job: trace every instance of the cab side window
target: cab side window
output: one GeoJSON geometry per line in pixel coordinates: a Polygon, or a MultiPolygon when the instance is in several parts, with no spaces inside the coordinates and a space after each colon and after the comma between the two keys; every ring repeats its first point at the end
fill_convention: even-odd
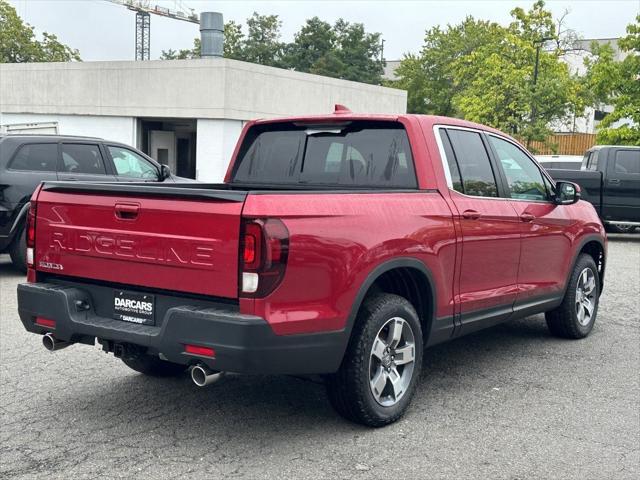
{"type": "Polygon", "coordinates": [[[479,132],[463,130],[450,128],[446,130],[451,146],[451,151],[447,153],[449,147],[445,146],[445,151],[454,189],[469,196],[490,197],[497,197],[498,193],[496,180],[489,157],[479,132]]]}
{"type": "Polygon", "coordinates": [[[615,153],[614,169],[615,173],[619,173],[640,175],[640,150],[620,150],[615,153]]]}
{"type": "Polygon", "coordinates": [[[64,173],[82,174],[105,175],[106,171],[99,147],[95,144],[61,144],[62,163],[58,171],[64,173]]]}
{"type": "Polygon", "coordinates": [[[512,143],[489,134],[489,140],[496,152],[505,174],[511,194],[511,197],[515,199],[539,201],[547,201],[549,197],[542,172],[538,167],[522,150],[512,143]]]}

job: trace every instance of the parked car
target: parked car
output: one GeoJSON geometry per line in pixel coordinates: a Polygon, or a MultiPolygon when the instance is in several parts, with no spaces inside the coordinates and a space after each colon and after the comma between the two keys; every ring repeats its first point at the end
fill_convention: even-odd
{"type": "Polygon", "coordinates": [[[0,135],[0,253],[9,253],[15,266],[26,271],[24,229],[29,200],[37,185],[42,181],[62,180],[69,181],[146,181],[161,182],[167,180],[175,181],[177,177],[172,176],[167,167],[159,164],[143,153],[129,146],[96,138],[50,135],[26,135],[0,135]]]}
{"type": "Polygon", "coordinates": [[[580,170],[582,163],[582,156],[574,155],[536,155],[535,158],[545,169],[557,169],[580,170]]]}
{"type": "Polygon", "coordinates": [[[151,375],[177,375],[189,368],[192,380],[200,387],[216,381],[224,372],[325,375],[330,401],[341,415],[366,425],[381,426],[401,418],[414,394],[427,347],[512,319],[545,312],[550,332],[563,338],[583,338],[590,333],[596,319],[606,263],[606,236],[593,205],[580,200],[575,184],[553,181],[522,146],[497,130],[460,120],[420,115],[363,115],[336,108],[336,114],[250,122],[245,126],[223,184],[100,184],[45,182],[33,194],[27,232],[29,268],[27,282],[18,286],[18,312],[26,330],[43,336],[44,346],[53,351],[73,344],[100,344],[134,370],[151,375]]]}
{"type": "Polygon", "coordinates": [[[548,169],[554,179],[571,181],[580,185],[582,198],[593,204],[609,232],[630,233],[640,226],[640,147],[628,146],[595,146],[587,151],[583,158],[580,171],[572,171],[556,169],[548,169]]]}

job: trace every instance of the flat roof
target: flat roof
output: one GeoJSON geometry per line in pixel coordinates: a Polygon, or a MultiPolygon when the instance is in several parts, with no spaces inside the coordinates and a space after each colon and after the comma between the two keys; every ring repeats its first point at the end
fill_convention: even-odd
{"type": "Polygon", "coordinates": [[[335,103],[347,104],[354,112],[399,114],[406,112],[407,91],[298,72],[222,58],[180,60],[46,63],[0,64],[0,107],[3,113],[25,113],[171,118],[251,119],[332,112],[335,103]]]}

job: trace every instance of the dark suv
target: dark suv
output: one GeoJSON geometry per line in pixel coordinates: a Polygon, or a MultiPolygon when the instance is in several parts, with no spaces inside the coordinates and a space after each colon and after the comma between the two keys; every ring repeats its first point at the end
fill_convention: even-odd
{"type": "Polygon", "coordinates": [[[9,252],[16,268],[26,271],[25,254],[24,226],[30,198],[37,185],[44,180],[121,181],[147,181],[158,182],[167,180],[176,181],[179,177],[172,176],[167,166],[160,164],[141,152],[127,145],[95,138],[51,135],[0,135],[0,253],[9,252]]]}

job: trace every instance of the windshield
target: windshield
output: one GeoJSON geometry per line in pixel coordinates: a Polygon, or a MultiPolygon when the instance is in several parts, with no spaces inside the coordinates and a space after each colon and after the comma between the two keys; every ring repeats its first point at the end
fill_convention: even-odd
{"type": "Polygon", "coordinates": [[[329,124],[309,126],[300,126],[290,123],[273,124],[254,127],[246,136],[236,162],[232,182],[245,184],[362,187],[417,188],[412,156],[406,132],[398,122],[369,122],[357,121],[344,124],[329,124]]]}

